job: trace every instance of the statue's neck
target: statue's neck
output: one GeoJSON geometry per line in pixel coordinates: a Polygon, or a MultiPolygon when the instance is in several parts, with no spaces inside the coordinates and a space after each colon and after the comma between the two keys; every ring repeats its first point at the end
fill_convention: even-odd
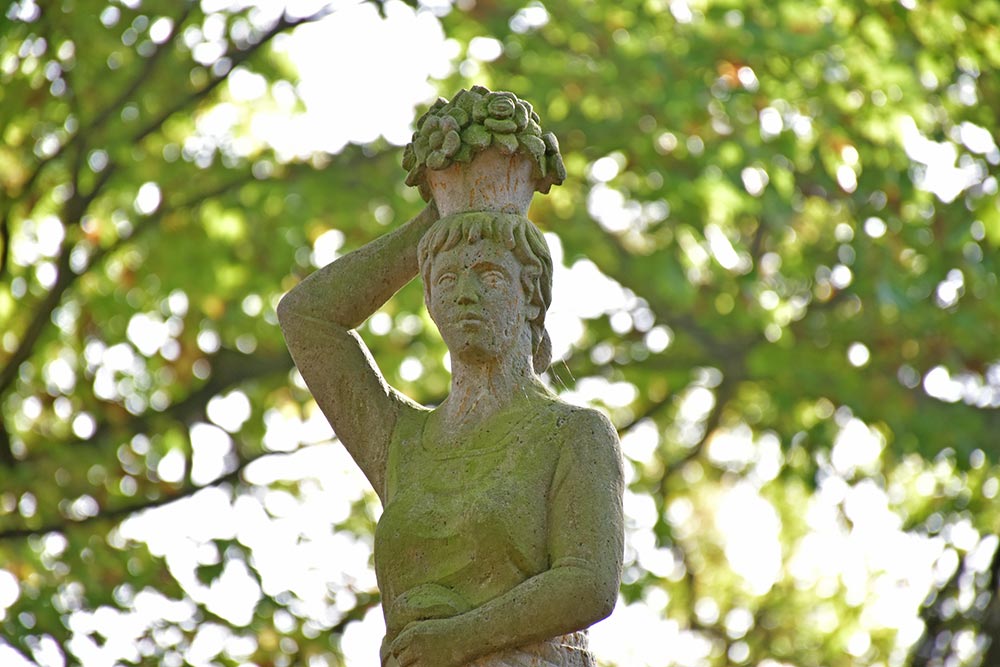
{"type": "Polygon", "coordinates": [[[541,386],[531,367],[530,356],[515,363],[501,363],[498,359],[480,363],[471,363],[453,359],[451,392],[448,398],[439,408],[444,423],[457,430],[474,425],[501,411],[518,399],[538,392],[541,386]]]}

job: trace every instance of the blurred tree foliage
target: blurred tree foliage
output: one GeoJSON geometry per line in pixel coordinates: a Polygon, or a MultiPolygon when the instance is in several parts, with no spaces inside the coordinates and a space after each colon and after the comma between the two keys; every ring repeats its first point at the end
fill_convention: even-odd
{"type": "MultiPolygon", "coordinates": [[[[1000,665],[998,457],[1000,432],[1000,321],[997,111],[1000,107],[1000,3],[861,0],[534,2],[474,0],[434,8],[459,55],[443,95],[477,82],[528,98],[561,140],[570,179],[532,207],[533,220],[559,235],[568,265],[586,257],[627,291],[621,307],[592,319],[551,378],[557,388],[631,384],[633,401],[606,405],[627,444],[631,501],[656,511],[632,526],[622,604],[650,604],[702,649],[694,665],[1000,665]],[[845,541],[866,539],[864,513],[850,499],[867,490],[896,518],[889,528],[933,549],[932,570],[911,611],[922,621],[903,634],[872,621],[882,589],[907,560],[873,568],[859,586],[842,575],[810,580],[793,566],[812,532],[816,504],[833,494],[833,521],[845,541]],[[781,560],[773,584],[755,588],[733,566],[727,536],[715,517],[721,496],[745,485],[773,509],[781,560]],[[642,550],[666,556],[670,567],[648,567],[642,550]]],[[[183,0],[23,0],[9,5],[0,30],[0,599],[0,642],[42,665],[80,662],[83,645],[102,646],[112,630],[88,630],[75,618],[102,610],[133,611],[144,592],[183,604],[182,611],[148,621],[124,663],[187,664],[196,638],[209,626],[252,640],[208,656],[218,664],[341,664],[342,633],[379,601],[374,587],[349,582],[328,586],[322,615],[300,603],[294,592],[267,586],[244,625],[221,618],[180,583],[176,565],[118,530],[123,519],[217,487],[231,500],[308,492],[309,479],[253,484],[247,467],[314,446],[296,441],[276,447],[265,437],[273,416],[309,416],[311,400],[292,370],[272,313],[277,297],[312,269],[312,244],[328,233],[353,250],[417,211],[421,202],[403,186],[399,148],[382,141],[296,160],[277,155],[248,132],[253,112],[277,106],[271,94],[251,106],[234,98],[229,81],[234,72],[259,74],[275,90],[295,79],[288,62],[271,50],[276,37],[324,16],[183,0]],[[212,419],[212,400],[249,400],[242,419],[226,424],[228,446],[219,477],[199,475],[193,430],[212,419]],[[221,105],[234,117],[228,133],[207,133],[201,123],[221,105]]],[[[442,345],[423,314],[419,285],[409,285],[385,309],[393,330],[362,329],[388,380],[425,403],[439,400],[448,387],[442,345]],[[418,376],[401,369],[411,356],[423,363],[418,376]]],[[[209,535],[200,545],[197,575],[207,585],[236,562],[260,583],[261,557],[245,540],[209,535]]],[[[322,531],[370,538],[374,499],[356,497],[348,515],[322,531]]]]}

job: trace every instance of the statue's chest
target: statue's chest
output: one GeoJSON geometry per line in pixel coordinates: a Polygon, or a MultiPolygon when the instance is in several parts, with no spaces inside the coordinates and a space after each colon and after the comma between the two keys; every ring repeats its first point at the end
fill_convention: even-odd
{"type": "Polygon", "coordinates": [[[435,447],[425,441],[423,422],[404,424],[390,448],[386,479],[385,508],[376,531],[375,560],[383,593],[389,597],[430,582],[458,591],[470,602],[481,603],[549,566],[548,545],[549,497],[559,455],[548,410],[538,411],[529,419],[510,419],[511,427],[484,431],[457,447],[435,447]]]}
{"type": "Polygon", "coordinates": [[[427,442],[423,428],[414,428],[393,443],[388,472],[388,501],[384,517],[413,539],[481,541],[487,535],[494,539],[502,536],[530,552],[543,547],[546,530],[549,491],[558,455],[551,438],[552,431],[545,427],[545,414],[517,421],[508,426],[480,432],[459,447],[442,448],[427,442]]]}
{"type": "Polygon", "coordinates": [[[423,523],[425,518],[438,526],[453,525],[457,530],[461,524],[493,522],[505,517],[517,517],[523,520],[544,515],[555,459],[544,443],[528,442],[519,435],[504,437],[498,442],[475,443],[480,446],[454,451],[431,450],[418,437],[398,442],[399,447],[391,474],[393,488],[389,505],[403,505],[409,518],[423,523]]]}

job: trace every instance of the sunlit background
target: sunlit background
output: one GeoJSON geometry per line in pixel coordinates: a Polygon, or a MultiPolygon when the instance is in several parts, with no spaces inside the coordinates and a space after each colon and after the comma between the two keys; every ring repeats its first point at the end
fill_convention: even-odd
{"type": "MultiPolygon", "coordinates": [[[[829,456],[821,462],[815,494],[802,493],[800,539],[781,540],[782,520],[762,488],[780,473],[786,457],[777,437],[739,425],[717,430],[705,453],[711,465],[743,472],[738,484],[703,487],[715,512],[706,516],[687,496],[670,501],[664,510],[679,539],[694,532],[716,535],[729,566],[748,596],[764,596],[783,578],[794,587],[818,592],[813,621],[832,630],[841,621],[827,598],[842,589],[861,619],[845,645],[849,655],[861,657],[869,651],[872,633],[896,632],[897,649],[888,664],[898,664],[923,630],[917,611],[933,585],[951,576],[956,549],[971,553],[970,567],[984,572],[998,543],[964,522],[953,524],[945,535],[921,536],[906,530],[891,504],[911,488],[932,490],[952,473],[947,464],[929,469],[899,467],[885,485],[854,481],[859,473],[877,472],[886,436],[844,407],[821,401],[814,406],[818,419],[832,419],[839,430],[829,456]]],[[[377,500],[315,406],[306,418],[274,409],[265,416],[264,448],[273,453],[250,464],[242,473],[254,490],[235,499],[217,487],[128,518],[111,534],[114,541],[144,541],[191,598],[226,623],[204,621],[183,658],[191,664],[215,664],[220,654],[238,662],[266,642],[282,646],[282,624],[313,620],[317,634],[358,603],[350,590],[372,590],[371,540],[329,531],[362,500],[373,523],[381,512],[377,500]],[[294,600],[296,621],[285,611],[274,613],[276,635],[242,634],[263,594],[294,600]],[[222,560],[218,543],[235,540],[252,550],[259,581],[239,558],[222,560]],[[198,568],[226,563],[210,585],[197,576],[198,568]],[[298,495],[270,484],[300,480],[298,495]]],[[[445,1],[416,10],[400,2],[385,2],[383,15],[369,2],[261,2],[252,17],[263,30],[283,12],[303,17],[330,5],[334,14],[277,39],[274,49],[298,71],[298,84],[276,83],[240,67],[229,76],[227,100],[198,116],[197,131],[182,149],[193,157],[222,144],[248,156],[267,144],[284,160],[309,159],[318,151],[337,153],[350,143],[369,143],[380,137],[397,146],[407,143],[419,108],[437,95],[431,82],[459,70],[469,76],[504,52],[502,42],[486,37],[473,38],[467,51],[446,36],[436,14],[450,9],[445,1]]],[[[556,265],[554,303],[547,320],[556,359],[565,356],[593,319],[607,316],[616,332],[638,331],[651,353],[666,351],[675,337],[636,297],[585,259],[567,264],[558,234],[546,233],[556,265]]],[[[592,650],[603,661],[623,666],[700,665],[713,649],[703,636],[666,617],[668,593],[651,586],[641,600],[619,604],[610,618],[591,629],[592,650]]],[[[149,633],[163,618],[182,626],[193,621],[195,606],[148,590],[131,592],[130,612],[105,608],[71,613],[69,649],[88,667],[110,666],[143,659],[145,642],[178,639],[149,633]]],[[[232,470],[233,435],[251,416],[250,398],[238,388],[208,403],[208,420],[191,427],[192,469],[178,449],[158,460],[156,475],[165,482],[209,483],[232,470]]],[[[126,328],[131,345],[95,346],[86,352],[95,372],[94,392],[110,399],[119,397],[113,375],[138,363],[136,355],[171,354],[188,304],[184,292],[177,292],[164,318],[136,313],[126,328]]],[[[902,118],[895,128],[910,159],[924,167],[918,184],[945,203],[986,179],[974,163],[959,164],[953,143],[924,137],[912,119],[902,118]]],[[[649,495],[626,493],[626,585],[644,571],[674,582],[685,578],[686,567],[674,550],[657,546],[654,528],[661,510],[649,495]]],[[[614,233],[665,218],[668,212],[655,205],[639,206],[610,184],[626,164],[618,152],[592,162],[587,210],[596,222],[614,233]]],[[[672,434],[680,443],[697,441],[714,403],[718,372],[707,367],[682,396],[672,434]]],[[[1000,406],[997,385],[952,376],[943,365],[911,380],[938,399],[1000,406]]],[[[749,260],[718,227],[707,225],[705,241],[680,239],[694,272],[712,261],[737,274],[748,270],[749,260]]],[[[569,390],[556,369],[552,387],[570,402],[625,408],[636,399],[634,384],[588,377],[569,390]]],[[[341,644],[349,666],[375,665],[384,628],[380,607],[372,606],[360,621],[348,624],[341,644]]],[[[695,617],[705,626],[720,624],[731,640],[730,659],[741,663],[749,649],[738,640],[753,630],[751,612],[734,607],[721,620],[718,602],[707,596],[692,600],[695,617]]],[[[43,219],[12,248],[12,262],[26,266],[54,255],[63,233],[61,224],[43,219]]],[[[657,426],[639,420],[622,440],[629,475],[656,460],[657,426]]],[[[210,68],[223,53],[222,25],[210,16],[200,28],[183,33],[195,60],[210,68]]],[[[810,120],[769,107],[758,115],[762,135],[811,133],[810,120]]],[[[40,640],[33,664],[0,642],[0,665],[61,667],[67,663],[56,646],[40,640]]],[[[1000,153],[989,130],[966,122],[957,140],[995,165],[1000,153]]],[[[338,257],[345,236],[333,229],[313,241],[310,263],[317,268],[338,257]]],[[[963,293],[964,274],[956,269],[939,283],[933,297],[945,308],[963,293]]],[[[550,17],[540,3],[530,3],[510,21],[516,31],[544,26],[550,17]]],[[[846,193],[857,187],[857,152],[847,145],[835,178],[846,193]]],[[[43,371],[54,386],[71,388],[77,380],[72,366],[56,357],[43,371]]],[[[0,618],[21,593],[15,574],[0,568],[0,618]]],[[[154,212],[162,201],[159,186],[152,182],[139,189],[133,205],[138,213],[154,212]]],[[[768,172],[749,166],[741,174],[746,191],[755,196],[768,187],[768,172]]],[[[875,240],[886,234],[886,222],[873,216],[857,231],[837,228],[838,239],[860,232],[875,240]]],[[[849,346],[843,362],[859,369],[869,364],[870,348],[860,341],[849,346]]],[[[39,544],[54,559],[69,548],[65,537],[51,532],[39,544]]],[[[373,336],[386,335],[398,322],[380,312],[366,325],[373,336]]],[[[94,418],[83,412],[72,421],[73,432],[83,439],[94,432],[94,418]]],[[[851,284],[852,270],[840,263],[828,278],[836,289],[851,284]]],[[[411,357],[399,369],[404,380],[418,380],[422,361],[411,357]]],[[[219,349],[218,335],[207,329],[197,340],[204,353],[219,349]]],[[[206,12],[245,6],[228,0],[202,0],[206,12]]],[[[678,21],[691,20],[691,10],[683,0],[668,3],[678,21]]],[[[254,294],[241,303],[246,314],[259,314],[266,304],[254,294]]],[[[31,420],[42,407],[30,398],[22,404],[23,419],[31,420]]],[[[764,290],[759,296],[762,307],[779,307],[777,294],[764,290]]],[[[700,465],[685,468],[684,480],[694,486],[701,477],[700,465]]],[[[747,88],[757,84],[754,71],[744,67],[738,78],[747,88]]],[[[83,517],[97,510],[81,497],[73,511],[83,517]]],[[[119,19],[112,5],[99,18],[108,27],[119,19]]],[[[594,363],[610,360],[615,351],[594,348],[594,363]]],[[[36,7],[23,1],[12,10],[29,17],[36,7]]],[[[35,512],[27,495],[18,500],[25,517],[35,512]]],[[[994,478],[982,494],[993,499],[999,489],[994,478]]],[[[153,40],[171,26],[152,26],[153,40]]],[[[675,137],[660,138],[667,150],[675,137]]]]}

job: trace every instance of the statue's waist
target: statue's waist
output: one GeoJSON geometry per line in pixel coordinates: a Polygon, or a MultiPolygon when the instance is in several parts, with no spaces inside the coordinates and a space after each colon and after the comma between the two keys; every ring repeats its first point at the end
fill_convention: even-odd
{"type": "MultiPolygon", "coordinates": [[[[588,639],[586,630],[581,630],[542,641],[515,648],[495,652],[481,657],[462,667],[596,667],[596,661],[588,649],[588,639]]],[[[381,653],[383,667],[400,667],[394,657],[388,654],[388,646],[384,642],[381,653]]]]}
{"type": "Polygon", "coordinates": [[[417,497],[407,494],[399,496],[387,505],[377,527],[375,537],[375,562],[381,586],[383,577],[400,585],[399,592],[428,581],[451,586],[461,584],[451,578],[457,575],[476,581],[486,578],[524,579],[547,568],[547,518],[543,507],[532,507],[519,498],[507,503],[494,497],[460,500],[443,495],[425,495],[417,497]]]}
{"type": "Polygon", "coordinates": [[[388,540],[383,536],[376,539],[375,558],[379,587],[383,595],[387,625],[403,627],[409,621],[455,615],[480,605],[508,591],[544,569],[545,563],[541,557],[537,566],[528,568],[521,551],[508,541],[485,538],[477,539],[473,534],[451,539],[410,539],[388,540]],[[429,587],[437,587],[437,592],[432,595],[427,593],[429,587]],[[455,613],[443,613],[452,608],[455,613]]]}

